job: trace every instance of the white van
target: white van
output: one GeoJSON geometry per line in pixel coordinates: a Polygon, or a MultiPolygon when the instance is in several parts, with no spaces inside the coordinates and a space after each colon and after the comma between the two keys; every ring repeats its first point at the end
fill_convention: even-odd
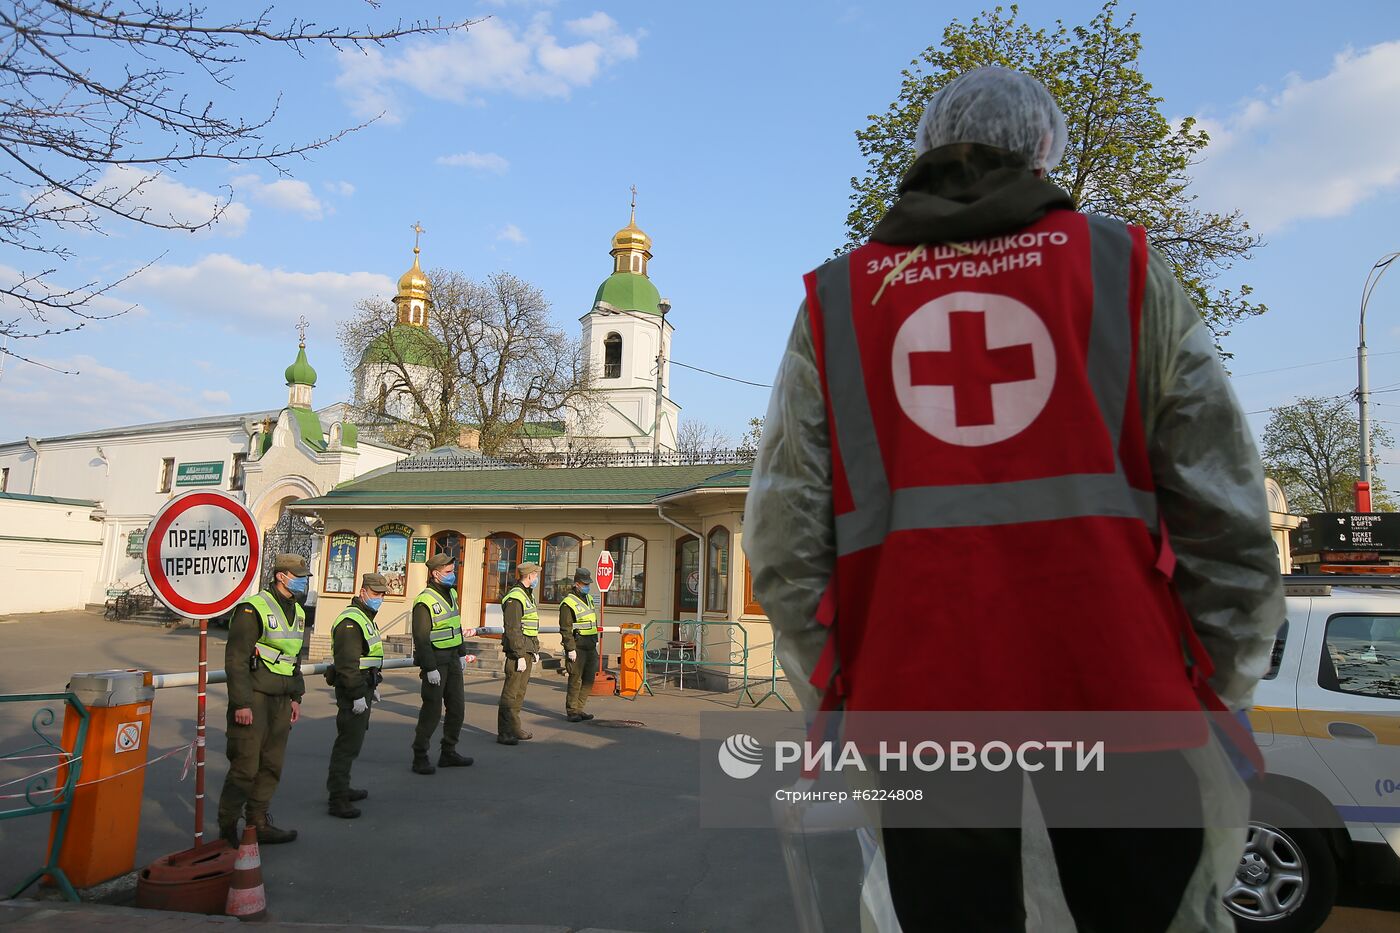
{"type": "Polygon", "coordinates": [[[1285,577],[1287,617],[1274,646],[1270,669],[1256,690],[1250,718],[1268,770],[1254,790],[1249,841],[1234,883],[1224,898],[1240,930],[1286,933],[1318,930],[1329,913],[1342,877],[1400,885],[1400,581],[1373,577],[1285,577]]]}

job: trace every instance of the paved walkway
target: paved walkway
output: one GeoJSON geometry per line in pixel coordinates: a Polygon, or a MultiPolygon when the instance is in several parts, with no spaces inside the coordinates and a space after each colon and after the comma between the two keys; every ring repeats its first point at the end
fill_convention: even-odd
{"type": "MultiPolygon", "coordinates": [[[[20,901],[0,901],[0,926],[8,933],[51,931],[58,933],[75,930],[139,931],[143,933],[177,933],[184,931],[227,933],[241,924],[236,918],[155,911],[97,905],[51,905],[20,901]]],[[[575,928],[562,926],[518,925],[442,924],[429,927],[368,925],[281,923],[272,915],[267,921],[258,925],[259,930],[313,931],[333,929],[350,933],[381,931],[430,931],[434,933],[626,933],[598,928],[575,928]]]]}

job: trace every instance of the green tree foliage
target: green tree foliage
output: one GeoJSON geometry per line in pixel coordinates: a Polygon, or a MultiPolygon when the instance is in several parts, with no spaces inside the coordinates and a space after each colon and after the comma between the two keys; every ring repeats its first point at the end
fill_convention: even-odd
{"type": "Polygon", "coordinates": [[[1053,29],[1036,28],[1021,20],[1018,6],[981,13],[966,24],[955,20],[944,29],[941,42],[926,49],[904,70],[899,95],[883,114],[870,114],[867,126],[855,133],[869,168],[864,178],[852,178],[851,208],[847,220],[849,245],[863,244],[896,198],[898,183],[914,159],[915,129],[932,94],[959,75],[979,66],[1000,65],[1032,74],[1051,91],[1068,122],[1068,144],[1063,160],[1049,177],[1071,194],[1080,209],[1144,226],[1151,244],[1167,259],[1219,343],[1238,321],[1265,312],[1265,305],[1250,300],[1250,286],[1228,289],[1217,285],[1219,276],[1261,244],[1238,211],[1221,214],[1198,208],[1190,191],[1189,169],[1209,145],[1209,136],[1189,117],[1174,126],[1160,111],[1161,100],[1138,68],[1143,38],[1133,29],[1134,17],[1117,22],[1117,0],[1110,0],[1088,24],[1068,28],[1058,19],[1053,29]]]}
{"type": "MultiPolygon", "coordinates": [[[[1263,435],[1263,457],[1266,473],[1281,485],[1293,513],[1344,512],[1353,510],[1354,484],[1359,480],[1361,467],[1359,421],[1352,402],[1345,398],[1301,397],[1293,404],[1276,409],[1263,435]]],[[[1372,507],[1379,511],[1394,511],[1396,506],[1377,477],[1372,474],[1372,507]]],[[[1392,438],[1382,425],[1373,425],[1371,459],[1375,462],[1377,449],[1391,447],[1392,438]]]]}

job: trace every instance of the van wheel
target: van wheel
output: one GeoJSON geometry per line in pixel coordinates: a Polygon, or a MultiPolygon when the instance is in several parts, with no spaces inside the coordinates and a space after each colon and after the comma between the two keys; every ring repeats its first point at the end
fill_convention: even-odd
{"type": "Polygon", "coordinates": [[[1305,825],[1306,821],[1296,810],[1281,801],[1257,798],[1245,848],[1233,884],[1224,897],[1225,905],[1235,917],[1236,930],[1251,933],[1312,933],[1320,928],[1332,909],[1338,886],[1338,864],[1324,834],[1318,829],[1283,828],[1305,825]]]}

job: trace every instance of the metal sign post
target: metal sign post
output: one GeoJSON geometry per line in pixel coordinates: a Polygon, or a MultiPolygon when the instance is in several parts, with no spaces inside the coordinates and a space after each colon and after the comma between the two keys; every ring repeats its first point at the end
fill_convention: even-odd
{"type": "Polygon", "coordinates": [[[208,619],[228,612],[258,581],[259,536],[251,514],[238,499],[217,490],[199,490],[174,497],[157,512],[147,529],[143,551],[145,576],[155,596],[176,614],[200,621],[197,703],[195,814],[195,846],[202,844],[204,819],[206,727],[206,693],[208,678],[208,619]]]}
{"type": "Polygon", "coordinates": [[[608,682],[602,660],[604,612],[605,596],[613,584],[615,572],[613,557],[609,551],[603,549],[600,553],[595,570],[594,579],[600,594],[597,609],[598,643],[599,663],[594,682],[589,688],[608,682]]]}

